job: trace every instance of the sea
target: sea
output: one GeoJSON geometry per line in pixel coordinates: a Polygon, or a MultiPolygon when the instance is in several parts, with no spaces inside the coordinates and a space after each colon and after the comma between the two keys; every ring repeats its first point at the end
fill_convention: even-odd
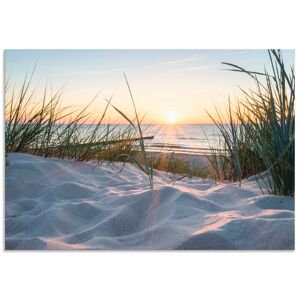
{"type": "Polygon", "coordinates": [[[153,140],[146,142],[147,150],[155,152],[172,152],[184,154],[207,154],[211,153],[212,149],[220,149],[220,141],[222,141],[222,136],[218,128],[215,124],[202,124],[180,125],[179,124],[173,125],[167,125],[143,125],[144,136],[154,136],[153,140]]]}
{"type": "MultiPolygon", "coordinates": [[[[145,146],[147,151],[152,152],[172,152],[180,154],[202,155],[209,154],[214,150],[221,150],[221,147],[223,140],[222,136],[218,128],[215,124],[192,124],[186,125],[178,124],[174,125],[162,124],[143,124],[141,127],[144,137],[154,136],[153,139],[145,139],[145,146]]],[[[133,132],[131,137],[138,137],[140,136],[138,131],[135,133],[131,125],[112,124],[108,125],[102,124],[100,127],[100,136],[106,136],[109,130],[113,141],[115,136],[118,136],[120,132],[128,132],[129,127],[133,132]]],[[[91,130],[93,130],[95,125],[89,124],[80,125],[80,129],[83,129],[82,134],[84,136],[91,130]]]]}
{"type": "MultiPolygon", "coordinates": [[[[163,152],[183,154],[200,155],[210,154],[214,150],[221,150],[222,136],[218,128],[215,124],[192,124],[186,125],[178,124],[174,125],[162,124],[143,124],[141,127],[144,137],[148,137],[153,136],[153,139],[145,139],[145,147],[148,152],[163,152]]],[[[132,137],[138,137],[140,136],[138,131],[135,133],[131,125],[112,124],[108,125],[102,124],[100,127],[101,135],[105,135],[108,129],[114,140],[114,133],[121,132],[127,132],[129,127],[133,132],[132,137]]],[[[84,136],[90,129],[93,130],[94,126],[85,124],[83,132],[84,136]]]]}
{"type": "MultiPolygon", "coordinates": [[[[156,124],[154,125],[143,125],[141,126],[144,137],[154,136],[154,138],[150,140],[145,140],[146,151],[155,152],[171,152],[183,154],[199,154],[203,155],[211,153],[212,149],[220,149],[220,143],[222,140],[222,136],[217,126],[213,124],[203,124],[181,125],[178,124],[174,125],[162,125],[156,124]]],[[[129,125],[117,125],[116,130],[125,130],[129,125]]],[[[139,137],[138,133],[133,135],[139,137]]]]}
{"type": "Polygon", "coordinates": [[[183,154],[207,154],[211,153],[212,149],[219,149],[222,136],[217,126],[213,124],[202,124],[180,125],[179,124],[173,125],[165,125],[167,124],[160,125],[157,124],[153,125],[143,125],[142,127],[144,136],[154,136],[153,140],[146,141],[146,147],[148,151],[157,152],[173,152],[183,154]]]}

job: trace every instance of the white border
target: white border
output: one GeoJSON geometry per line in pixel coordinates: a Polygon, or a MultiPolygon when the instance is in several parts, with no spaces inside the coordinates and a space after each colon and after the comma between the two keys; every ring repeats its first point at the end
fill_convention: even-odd
{"type": "MultiPolygon", "coordinates": [[[[121,0],[97,1],[57,1],[7,0],[1,2],[0,30],[1,34],[1,49],[16,48],[222,48],[296,48],[296,72],[299,68],[298,52],[299,48],[299,34],[296,28],[300,28],[296,5],[297,1],[269,1],[255,0],[249,1],[217,0],[203,1],[162,1],[121,0]]],[[[136,252],[0,252],[0,282],[2,299],[191,299],[296,299],[299,294],[299,249],[295,251],[282,252],[136,252]]],[[[3,179],[4,164],[1,160],[1,178],[3,179]]],[[[1,138],[3,151],[3,126],[1,126],[1,138]]],[[[1,232],[4,236],[3,219],[1,223],[1,232]]],[[[296,233],[299,232],[299,222],[296,222],[296,233]]],[[[296,211],[300,205],[296,196],[296,211]]],[[[5,215],[1,205],[1,219],[5,215]]],[[[296,183],[296,195],[300,194],[296,183]]],[[[297,135],[296,144],[297,150],[299,144],[297,135]]],[[[3,124],[3,113],[1,113],[1,124],[3,124]]],[[[300,161],[296,155],[297,167],[300,161]]],[[[296,248],[300,247],[296,238],[296,248]]],[[[4,248],[2,235],[1,248],[4,248]]],[[[297,92],[299,87],[299,80],[297,80],[297,92]]],[[[297,134],[299,130],[297,121],[297,134]]]]}

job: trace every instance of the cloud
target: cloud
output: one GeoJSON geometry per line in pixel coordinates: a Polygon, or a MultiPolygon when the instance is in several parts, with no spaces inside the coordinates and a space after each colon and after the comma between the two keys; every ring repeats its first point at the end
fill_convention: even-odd
{"type": "Polygon", "coordinates": [[[79,76],[77,75],[86,76],[101,75],[112,72],[121,72],[121,70],[119,69],[106,69],[108,70],[92,71],[85,71],[79,72],[81,71],[71,72],[65,72],[59,74],[61,75],[72,75],[79,76]]]}
{"type": "Polygon", "coordinates": [[[250,52],[247,50],[243,50],[239,51],[236,51],[235,54],[240,55],[240,54],[244,54],[250,52]]]}
{"type": "Polygon", "coordinates": [[[210,69],[216,66],[217,65],[205,65],[201,66],[188,68],[184,68],[176,70],[170,71],[173,72],[180,72],[193,71],[197,71],[205,69],[210,69]]]}
{"type": "Polygon", "coordinates": [[[165,63],[167,64],[175,64],[189,62],[202,60],[207,56],[201,55],[195,55],[197,54],[194,55],[180,59],[172,61],[169,61],[165,63]]]}

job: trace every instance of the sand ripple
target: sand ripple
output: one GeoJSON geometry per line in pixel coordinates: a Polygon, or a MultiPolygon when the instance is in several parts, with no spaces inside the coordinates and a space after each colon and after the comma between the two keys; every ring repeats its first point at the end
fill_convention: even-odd
{"type": "Polygon", "coordinates": [[[90,163],[75,163],[67,160],[45,159],[25,154],[9,154],[9,165],[6,169],[6,212],[5,231],[6,249],[150,249],[294,249],[294,198],[260,195],[259,188],[253,188],[253,182],[245,182],[241,188],[233,184],[218,184],[200,179],[187,179],[172,186],[167,174],[163,172],[155,172],[155,190],[148,190],[143,174],[133,166],[127,165],[121,174],[117,174],[118,164],[96,168],[90,163]]]}

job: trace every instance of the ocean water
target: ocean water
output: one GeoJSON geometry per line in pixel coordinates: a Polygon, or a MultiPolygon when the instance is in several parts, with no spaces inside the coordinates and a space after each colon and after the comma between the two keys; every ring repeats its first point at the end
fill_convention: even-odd
{"type": "MultiPolygon", "coordinates": [[[[212,149],[218,149],[222,138],[217,126],[213,124],[173,125],[160,125],[157,124],[153,125],[142,125],[142,129],[144,137],[150,136],[154,136],[154,138],[150,140],[145,140],[146,150],[153,152],[172,152],[184,154],[207,154],[211,153],[212,149]]],[[[120,131],[126,132],[130,126],[128,125],[109,125],[112,134],[120,131]]],[[[107,131],[107,125],[100,125],[100,130],[104,136],[107,131]]],[[[85,125],[85,129],[87,129],[91,126],[85,125]]],[[[138,137],[138,133],[132,135],[138,137]]]]}
{"type": "Polygon", "coordinates": [[[154,139],[146,142],[147,149],[156,152],[171,152],[187,154],[209,154],[212,148],[218,149],[220,140],[222,137],[216,125],[212,124],[194,124],[192,125],[143,125],[143,130],[146,134],[148,136],[154,135],[154,139]]]}

